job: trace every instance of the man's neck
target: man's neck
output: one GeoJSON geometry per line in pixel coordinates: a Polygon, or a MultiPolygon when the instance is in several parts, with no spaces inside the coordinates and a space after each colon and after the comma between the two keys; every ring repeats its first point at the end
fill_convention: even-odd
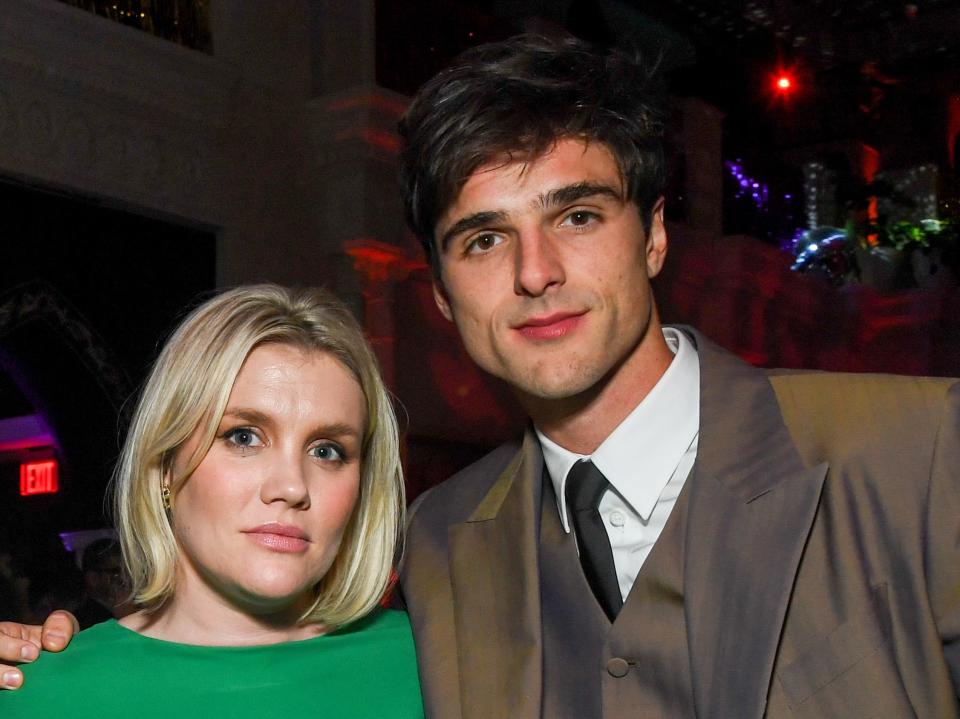
{"type": "Polygon", "coordinates": [[[538,429],[561,447],[578,454],[592,454],[599,446],[650,392],[664,374],[673,359],[673,355],[663,336],[659,323],[652,323],[643,339],[631,354],[596,385],[577,395],[560,399],[546,399],[527,396],[519,397],[520,401],[538,429]]]}

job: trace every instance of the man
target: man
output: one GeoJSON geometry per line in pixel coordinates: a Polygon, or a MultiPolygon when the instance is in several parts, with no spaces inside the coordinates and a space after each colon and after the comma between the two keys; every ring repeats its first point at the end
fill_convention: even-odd
{"type": "MultiPolygon", "coordinates": [[[[693,330],[661,326],[649,284],[664,262],[662,110],[645,71],[623,55],[596,55],[578,43],[522,38],[474,49],[421,90],[404,119],[403,185],[409,221],[432,257],[437,307],[455,323],[471,356],[483,369],[511,383],[532,422],[522,441],[497,450],[425,495],[412,509],[402,584],[414,626],[427,711],[432,717],[846,717],[957,716],[960,656],[960,388],[948,381],[758,371],[724,352],[693,330]]],[[[20,644],[9,639],[0,654],[9,658],[20,644]]]]}
{"type": "Polygon", "coordinates": [[[501,448],[427,494],[411,511],[404,588],[415,629],[428,711],[438,717],[815,716],[956,716],[960,671],[960,388],[947,381],[762,372],[745,365],[692,331],[661,327],[649,284],[664,262],[662,112],[647,76],[623,55],[598,56],[575,44],[523,39],[475,49],[421,90],[404,119],[404,192],[411,225],[432,257],[438,308],[456,325],[471,356],[485,370],[511,383],[533,422],[522,442],[501,448]],[[581,510],[576,487],[599,474],[601,485],[581,510]]]}

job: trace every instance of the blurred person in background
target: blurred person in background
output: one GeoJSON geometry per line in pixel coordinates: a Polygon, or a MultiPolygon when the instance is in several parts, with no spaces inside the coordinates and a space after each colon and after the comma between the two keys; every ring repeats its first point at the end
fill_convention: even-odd
{"type": "Polygon", "coordinates": [[[109,538],[101,538],[94,541],[84,548],[81,561],[81,570],[83,579],[84,597],[75,614],[81,629],[85,629],[93,625],[112,618],[119,619],[133,612],[136,607],[130,600],[130,591],[129,580],[123,566],[120,546],[117,541],[109,538]]]}
{"type": "Polygon", "coordinates": [[[30,618],[28,598],[30,582],[29,578],[20,574],[18,563],[11,552],[0,549],[0,617],[17,617],[16,621],[25,621],[30,618]]]}

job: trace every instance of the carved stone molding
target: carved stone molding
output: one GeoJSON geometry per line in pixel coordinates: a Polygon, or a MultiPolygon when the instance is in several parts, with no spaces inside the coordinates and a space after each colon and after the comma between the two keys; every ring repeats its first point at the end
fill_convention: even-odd
{"type": "Polygon", "coordinates": [[[394,245],[370,239],[357,239],[345,242],[344,251],[353,260],[354,268],[364,280],[365,286],[371,289],[391,285],[407,278],[412,271],[425,268],[426,264],[419,260],[407,258],[402,249],[394,245]]]}
{"type": "Polygon", "coordinates": [[[57,333],[76,354],[117,410],[122,408],[130,392],[130,382],[111,350],[94,331],[79,312],[53,288],[43,282],[33,282],[18,286],[0,296],[0,338],[29,322],[42,321],[54,329],[57,333]]]}
{"type": "Polygon", "coordinates": [[[308,106],[310,135],[314,160],[318,167],[358,158],[370,159],[394,165],[400,145],[397,124],[409,101],[405,96],[376,86],[365,86],[314,98],[308,106]]]}

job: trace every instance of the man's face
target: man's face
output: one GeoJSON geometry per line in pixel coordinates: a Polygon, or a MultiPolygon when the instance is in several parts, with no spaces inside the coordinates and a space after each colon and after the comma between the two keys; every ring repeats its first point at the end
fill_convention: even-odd
{"type": "Polygon", "coordinates": [[[483,369],[513,385],[522,399],[552,400],[575,397],[609,377],[636,370],[644,352],[638,350],[655,320],[649,278],[659,273],[667,247],[660,203],[654,209],[649,238],[646,234],[636,205],[626,198],[624,183],[613,155],[604,145],[569,138],[559,140],[550,152],[530,162],[505,160],[484,165],[470,176],[457,198],[437,222],[436,233],[441,282],[434,283],[435,299],[442,313],[457,326],[469,354],[483,369]]]}

